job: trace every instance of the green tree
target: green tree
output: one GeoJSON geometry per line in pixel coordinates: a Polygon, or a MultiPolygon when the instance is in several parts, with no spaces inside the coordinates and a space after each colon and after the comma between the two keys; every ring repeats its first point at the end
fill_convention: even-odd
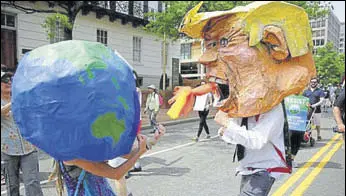
{"type": "Polygon", "coordinates": [[[317,70],[317,74],[320,79],[321,84],[326,85],[330,83],[335,84],[340,82],[340,78],[345,74],[345,55],[336,51],[333,46],[333,43],[329,42],[325,46],[318,49],[316,54],[314,56],[315,65],[317,70]]]}
{"type": "MultiPolygon", "coordinates": [[[[179,38],[178,28],[184,16],[188,11],[199,3],[199,1],[163,1],[166,5],[166,10],[163,12],[151,13],[145,14],[150,18],[155,18],[155,20],[151,20],[144,28],[146,31],[154,33],[161,37],[166,36],[170,39],[175,40],[179,38]]],[[[200,12],[215,11],[220,11],[229,10],[237,6],[246,5],[254,1],[204,1],[203,5],[200,12]]],[[[306,1],[286,1],[289,3],[294,4],[301,7],[305,9],[308,14],[310,18],[320,17],[326,15],[328,12],[328,10],[319,7],[317,2],[311,3],[310,4],[306,1]]]]}

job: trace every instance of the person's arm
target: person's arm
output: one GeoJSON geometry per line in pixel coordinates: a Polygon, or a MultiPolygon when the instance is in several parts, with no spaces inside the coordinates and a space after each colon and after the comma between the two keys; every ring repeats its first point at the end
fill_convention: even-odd
{"type": "Polygon", "coordinates": [[[312,108],[316,108],[318,106],[322,105],[324,101],[325,97],[324,99],[325,96],[323,91],[320,91],[320,96],[319,94],[320,98],[320,101],[316,103],[311,105],[312,108]]]}
{"type": "Polygon", "coordinates": [[[155,109],[154,107],[155,113],[158,113],[160,104],[159,100],[159,96],[158,93],[156,93],[154,94],[155,104],[155,109]]]}
{"type": "Polygon", "coordinates": [[[112,179],[119,180],[125,175],[127,171],[129,171],[140,157],[140,156],[146,152],[146,141],[144,136],[140,135],[136,138],[138,138],[140,145],[139,149],[137,152],[133,153],[131,157],[124,163],[118,167],[114,168],[110,166],[105,162],[93,162],[85,160],[77,159],[69,161],[65,161],[64,163],[70,165],[75,165],[95,175],[112,179]]]}
{"type": "Polygon", "coordinates": [[[333,109],[333,111],[334,117],[338,127],[339,132],[345,132],[345,126],[342,120],[341,116],[341,112],[339,107],[335,106],[333,109]]]}
{"type": "Polygon", "coordinates": [[[11,103],[9,103],[3,106],[1,106],[1,116],[8,116],[9,114],[10,109],[11,111],[11,103]]]}
{"type": "Polygon", "coordinates": [[[281,134],[280,130],[282,130],[284,125],[284,118],[282,109],[278,108],[274,108],[273,110],[264,114],[261,114],[258,122],[255,127],[250,130],[246,130],[244,126],[241,127],[233,121],[233,120],[229,122],[228,127],[223,130],[218,131],[223,135],[222,137],[226,142],[236,144],[240,144],[250,149],[260,149],[266,144],[272,140],[277,134],[281,134]]]}
{"type": "Polygon", "coordinates": [[[213,95],[210,93],[208,95],[208,105],[207,109],[211,109],[209,108],[211,107],[213,103],[212,98],[213,95]]]}
{"type": "Polygon", "coordinates": [[[150,97],[151,96],[150,93],[147,95],[146,103],[144,112],[145,111],[146,112],[147,111],[149,107],[150,97]]]}
{"type": "Polygon", "coordinates": [[[338,98],[335,102],[335,107],[334,105],[333,111],[334,117],[337,124],[338,128],[340,132],[345,132],[345,126],[342,119],[341,107],[344,107],[345,97],[345,90],[343,90],[340,94],[338,98]]]}

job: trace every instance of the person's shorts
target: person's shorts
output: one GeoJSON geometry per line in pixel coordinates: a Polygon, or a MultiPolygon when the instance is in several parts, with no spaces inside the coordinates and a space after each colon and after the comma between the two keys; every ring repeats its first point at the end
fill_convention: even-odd
{"type": "Polygon", "coordinates": [[[312,116],[312,121],[315,126],[320,126],[321,124],[321,113],[314,113],[313,118],[312,116]]]}

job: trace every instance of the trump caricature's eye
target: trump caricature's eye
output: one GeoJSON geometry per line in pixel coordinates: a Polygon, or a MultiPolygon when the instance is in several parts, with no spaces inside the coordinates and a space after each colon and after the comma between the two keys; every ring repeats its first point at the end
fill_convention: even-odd
{"type": "Polygon", "coordinates": [[[215,41],[211,42],[207,44],[207,48],[211,48],[216,47],[217,43],[218,42],[215,41]]]}
{"type": "Polygon", "coordinates": [[[220,46],[222,47],[226,47],[228,43],[228,39],[226,38],[222,38],[220,41],[220,46]]]}

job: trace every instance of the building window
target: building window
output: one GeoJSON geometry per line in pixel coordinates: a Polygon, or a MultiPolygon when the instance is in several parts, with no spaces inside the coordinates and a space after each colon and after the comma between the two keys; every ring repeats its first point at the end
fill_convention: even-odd
{"type": "Polygon", "coordinates": [[[5,13],[1,13],[1,26],[10,27],[15,27],[15,17],[14,15],[10,15],[5,13]]]}
{"type": "Polygon", "coordinates": [[[141,62],[141,39],[143,38],[137,37],[133,37],[133,61],[136,62],[141,62]]]}
{"type": "Polygon", "coordinates": [[[110,1],[98,1],[98,6],[106,9],[110,9],[110,1]]]}
{"type": "Polygon", "coordinates": [[[320,31],[318,29],[316,32],[316,37],[319,37],[320,35],[320,31]]]}
{"type": "Polygon", "coordinates": [[[324,41],[326,40],[322,39],[321,38],[320,43],[323,47],[324,44],[324,41]]]}
{"type": "Polygon", "coordinates": [[[158,12],[162,12],[162,1],[158,1],[158,12]]]}
{"type": "Polygon", "coordinates": [[[108,34],[106,30],[97,29],[97,42],[103,43],[103,44],[107,46],[108,40],[108,34]]]}
{"type": "Polygon", "coordinates": [[[325,36],[325,30],[322,30],[321,32],[321,36],[325,36]]]}
{"type": "Polygon", "coordinates": [[[316,28],[316,22],[311,22],[311,26],[312,28],[316,28]]]}
{"type": "Polygon", "coordinates": [[[316,40],[316,46],[320,46],[320,40],[318,40],[320,39],[316,40]]]}
{"type": "Polygon", "coordinates": [[[185,64],[181,64],[181,74],[198,74],[198,68],[197,63],[183,63],[185,64]]]}
{"type": "MultiPolygon", "coordinates": [[[[150,16],[149,18],[150,22],[151,20],[154,21],[156,20],[155,16],[150,16]]],[[[153,13],[155,13],[155,9],[154,8],[150,8],[150,12],[153,13]]]]}
{"type": "Polygon", "coordinates": [[[65,39],[65,31],[59,20],[57,20],[55,25],[55,29],[52,29],[51,32],[54,32],[54,38],[53,36],[50,40],[50,43],[56,43],[62,41],[66,40],[65,39]]]}
{"type": "Polygon", "coordinates": [[[191,59],[191,48],[192,44],[191,43],[187,43],[185,44],[181,44],[181,59],[191,59]]]}

